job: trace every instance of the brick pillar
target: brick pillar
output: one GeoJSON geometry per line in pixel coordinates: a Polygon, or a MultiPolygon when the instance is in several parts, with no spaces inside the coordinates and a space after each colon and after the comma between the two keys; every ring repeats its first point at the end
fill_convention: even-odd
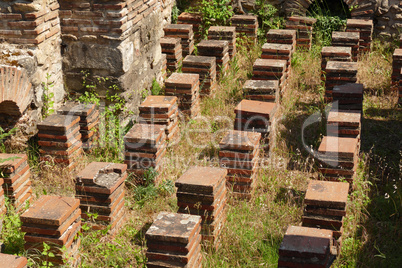
{"type": "Polygon", "coordinates": [[[84,219],[88,226],[95,230],[101,230],[106,228],[110,225],[110,231],[113,235],[117,231],[124,221],[124,207],[125,185],[124,181],[127,179],[126,164],[121,164],[98,162],[92,162],[83,169],[76,177],[76,198],[80,200],[81,217],[84,219]],[[90,214],[98,213],[97,217],[93,219],[90,214]]]}
{"type": "Polygon", "coordinates": [[[24,237],[25,243],[24,248],[30,252],[36,253],[43,251],[43,242],[50,246],[50,250],[55,256],[40,256],[43,261],[48,261],[56,265],[61,265],[65,264],[69,267],[77,267],[80,262],[79,250],[81,239],[78,234],[81,229],[81,219],[79,206],[80,200],[70,197],[47,196],[45,195],[41,197],[24,213],[20,217],[22,224],[21,231],[26,233],[24,237]]]}
{"type": "MultiPolygon", "coordinates": [[[[0,164],[0,178],[3,182],[1,192],[3,192],[4,196],[7,196],[12,205],[16,208],[16,212],[22,210],[25,206],[27,201],[31,201],[32,197],[32,193],[30,175],[31,177],[30,168],[28,164],[28,159],[27,155],[23,154],[0,154],[0,159],[7,159],[9,160],[0,164]]],[[[0,196],[0,207],[2,203],[0,196]]],[[[1,212],[1,206],[0,208],[0,214],[1,212]]]]}
{"type": "Polygon", "coordinates": [[[346,206],[348,197],[349,185],[348,183],[340,182],[336,182],[311,180],[308,185],[304,202],[304,212],[302,218],[302,226],[332,230],[334,238],[336,239],[340,238],[343,232],[343,218],[346,214],[346,206]]]}

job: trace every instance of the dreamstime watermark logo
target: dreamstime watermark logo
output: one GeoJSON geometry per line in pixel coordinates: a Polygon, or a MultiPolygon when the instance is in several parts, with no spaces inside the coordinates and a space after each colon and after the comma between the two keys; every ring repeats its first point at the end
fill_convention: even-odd
{"type": "MultiPolygon", "coordinates": [[[[103,147],[114,147],[119,146],[123,152],[126,147],[125,159],[136,163],[143,168],[154,167],[158,159],[163,157],[161,151],[165,152],[167,147],[174,146],[183,141],[189,146],[199,151],[211,147],[218,148],[223,136],[227,135],[233,128],[251,132],[269,133],[271,128],[269,119],[260,115],[243,118],[238,115],[233,124],[233,119],[227,116],[206,117],[201,115],[187,121],[182,114],[175,118],[164,117],[156,111],[145,117],[139,116],[125,119],[121,117],[107,115],[102,107],[99,114],[99,123],[95,134],[97,138],[96,146],[103,147]],[[169,137],[170,131],[176,128],[180,128],[175,136],[166,144],[162,142],[163,136],[169,137]],[[122,121],[131,122],[135,125],[126,133],[122,121]],[[226,127],[214,129],[217,124],[226,127]],[[166,130],[167,126],[172,128],[166,130]],[[142,152],[137,154],[136,150],[142,152]]],[[[321,153],[313,149],[305,140],[305,129],[311,125],[322,121],[322,116],[320,112],[316,112],[306,119],[302,127],[302,143],[307,152],[319,160],[332,166],[336,166],[340,160],[336,151],[321,153]]],[[[64,125],[71,126],[78,123],[85,127],[85,122],[78,118],[89,106],[85,104],[79,104],[71,109],[66,115],[64,125]]],[[[237,169],[249,169],[251,164],[239,153],[232,158],[221,158],[221,163],[234,163],[237,169]]],[[[260,167],[284,166],[284,160],[272,157],[264,157],[260,155],[257,160],[260,167]]],[[[186,159],[177,157],[163,160],[165,165],[181,166],[185,165],[186,159]]],[[[228,137],[234,142],[254,144],[248,135],[228,137]]],[[[331,107],[327,107],[325,112],[327,118],[330,111],[338,111],[338,103],[334,102],[331,107]]],[[[338,139],[331,139],[330,148],[338,148],[338,139]]],[[[73,127],[67,129],[67,135],[74,137],[72,133],[78,131],[73,127]]],[[[337,133],[338,125],[332,125],[330,134],[337,133]]],[[[93,143],[88,142],[83,146],[89,146],[93,143]]],[[[104,104],[100,106],[105,108],[104,104]]]]}
{"type": "MultiPolygon", "coordinates": [[[[313,149],[311,145],[306,143],[305,136],[305,131],[308,126],[321,122],[323,118],[321,112],[315,112],[306,119],[303,123],[301,132],[302,144],[306,151],[316,159],[328,165],[333,167],[338,166],[340,160],[340,156],[338,152],[339,144],[339,127],[337,124],[327,125],[327,132],[325,136],[328,137],[324,147],[325,152],[323,153],[313,149]]],[[[339,113],[339,105],[338,100],[330,104],[332,105],[327,105],[325,109],[325,118],[328,118],[330,112],[339,113]]]]}

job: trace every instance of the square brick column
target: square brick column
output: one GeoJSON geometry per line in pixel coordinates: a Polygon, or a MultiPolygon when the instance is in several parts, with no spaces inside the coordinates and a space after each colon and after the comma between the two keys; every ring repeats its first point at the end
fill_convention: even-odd
{"type": "Polygon", "coordinates": [[[247,99],[254,100],[270,102],[275,102],[279,101],[279,95],[280,91],[279,82],[278,80],[247,80],[243,86],[244,97],[247,99]]]}
{"type": "Polygon", "coordinates": [[[363,112],[363,84],[353,83],[350,83],[334,87],[332,93],[333,102],[337,102],[338,109],[343,110],[357,110],[363,112]]]}
{"type": "Polygon", "coordinates": [[[284,29],[273,29],[269,30],[266,36],[267,38],[267,43],[285,44],[292,45],[292,53],[296,51],[297,40],[296,38],[297,32],[296,30],[284,29]]]}
{"type": "Polygon", "coordinates": [[[254,62],[253,67],[253,75],[252,79],[255,80],[277,80],[279,81],[279,85],[282,89],[285,83],[286,78],[286,71],[287,61],[285,60],[263,59],[258,59],[254,62]]]}
{"type": "Polygon", "coordinates": [[[55,257],[41,256],[47,261],[57,264],[66,264],[70,267],[77,267],[80,262],[79,249],[81,240],[78,234],[81,229],[81,210],[79,209],[80,201],[77,199],[69,197],[47,196],[42,196],[24,213],[20,217],[22,222],[21,231],[26,233],[24,237],[25,243],[25,250],[36,252],[43,252],[43,242],[47,243],[50,247],[50,252],[54,253],[55,257]]]}
{"type": "Polygon", "coordinates": [[[325,73],[326,71],[325,82],[325,89],[326,87],[325,96],[325,100],[331,103],[332,99],[332,93],[334,87],[350,83],[355,83],[357,80],[357,76],[358,66],[356,62],[349,62],[329,61],[326,66],[325,73]]]}
{"type": "Polygon", "coordinates": [[[193,26],[193,30],[195,41],[198,42],[201,40],[201,32],[202,16],[198,14],[192,13],[184,12],[180,14],[177,21],[177,24],[188,24],[193,26]]]}
{"type": "Polygon", "coordinates": [[[278,267],[330,267],[337,255],[339,250],[335,244],[332,234],[332,231],[323,229],[294,226],[289,226],[286,232],[283,240],[279,248],[279,254],[278,267]]]}
{"type": "Polygon", "coordinates": [[[177,197],[179,209],[178,212],[181,213],[201,216],[202,220],[202,226],[201,233],[203,241],[209,246],[217,249],[220,243],[220,234],[226,219],[226,179],[227,171],[226,169],[210,167],[191,167],[174,183],[177,188],[177,197]]]}
{"type": "Polygon", "coordinates": [[[54,163],[63,164],[70,170],[74,169],[77,164],[77,159],[82,155],[82,145],[79,121],[81,117],[72,115],[63,115],[53,114],[48,117],[42,122],[37,125],[40,149],[39,150],[41,156],[40,161],[54,161],[54,163]]]}
{"type": "Polygon", "coordinates": [[[340,137],[328,136],[324,136],[322,141],[319,147],[318,152],[320,153],[318,161],[320,166],[318,170],[326,180],[335,181],[339,181],[342,177],[346,179],[346,181],[352,184],[354,175],[357,168],[358,160],[358,156],[360,148],[360,142],[358,138],[340,137]]]}
{"type": "Polygon", "coordinates": [[[369,51],[371,50],[371,46],[373,30],[374,26],[373,25],[373,20],[357,19],[348,19],[346,25],[346,32],[356,32],[360,33],[360,44],[359,51],[369,51]]]}
{"type": "Polygon", "coordinates": [[[332,46],[351,47],[352,49],[352,59],[353,61],[357,61],[358,53],[359,53],[360,41],[360,34],[357,32],[345,32],[333,31],[332,34],[332,46]]]}
{"type": "Polygon", "coordinates": [[[328,47],[323,47],[321,51],[321,66],[322,72],[324,72],[325,74],[326,66],[328,61],[334,61],[351,62],[352,60],[352,51],[351,47],[340,47],[330,46],[328,47]]]}
{"type": "Polygon", "coordinates": [[[216,68],[217,76],[219,79],[219,74],[223,74],[228,70],[230,57],[229,56],[229,42],[224,40],[220,41],[216,40],[203,40],[197,46],[198,50],[198,54],[201,56],[206,56],[215,57],[216,59],[216,68]]]}
{"type": "Polygon", "coordinates": [[[306,17],[295,16],[291,16],[293,17],[289,17],[286,23],[286,29],[298,30],[297,31],[297,47],[301,47],[305,48],[309,50],[311,49],[312,41],[313,25],[318,21],[314,18],[306,17]]]}
{"type": "Polygon", "coordinates": [[[288,44],[267,43],[265,43],[262,47],[262,53],[261,58],[264,59],[285,60],[287,61],[286,70],[287,77],[290,73],[291,61],[291,56],[293,51],[292,49],[292,45],[288,44]]]}
{"type": "Polygon", "coordinates": [[[189,55],[183,60],[182,71],[184,73],[192,73],[199,74],[200,88],[200,96],[207,96],[214,93],[217,87],[216,70],[216,57],[201,56],[197,56],[189,55]]]}
{"type": "Polygon", "coordinates": [[[200,111],[199,85],[200,83],[198,74],[173,73],[165,82],[165,95],[172,96],[176,96],[178,99],[178,104],[180,112],[192,118],[198,115],[200,111]]]}
{"type": "Polygon", "coordinates": [[[179,67],[181,61],[182,61],[183,57],[183,53],[182,49],[181,40],[180,38],[170,37],[164,37],[160,39],[161,49],[162,47],[162,53],[166,54],[167,62],[167,69],[173,72],[175,72],[179,67]]]}
{"type": "Polygon", "coordinates": [[[98,129],[99,121],[99,112],[96,108],[96,104],[84,104],[72,103],[68,103],[63,106],[57,110],[57,113],[61,115],[77,116],[81,117],[79,122],[82,144],[83,149],[88,150],[95,146],[95,142],[98,138],[99,134],[99,127],[98,129]]]}
{"type": "Polygon", "coordinates": [[[169,37],[180,38],[184,57],[188,55],[193,54],[192,53],[194,49],[194,35],[192,25],[184,24],[169,24],[163,29],[164,31],[165,37],[169,37]]]}
{"type": "Polygon", "coordinates": [[[233,15],[231,19],[231,25],[236,27],[236,32],[239,33],[239,37],[245,36],[245,37],[249,38],[252,42],[256,42],[257,40],[257,34],[259,25],[258,22],[257,16],[251,15],[233,15]]]}
{"type": "Polygon", "coordinates": [[[201,251],[201,233],[201,217],[196,215],[181,214],[165,212],[160,212],[155,220],[145,235],[147,242],[147,248],[146,256],[148,260],[146,264],[149,267],[201,267],[201,262],[202,258],[201,251]]]}
{"type": "Polygon", "coordinates": [[[250,100],[243,100],[236,106],[234,111],[236,115],[234,122],[234,129],[237,130],[261,133],[261,137],[265,140],[263,141],[268,145],[264,148],[267,152],[269,149],[269,136],[271,127],[271,123],[275,114],[277,107],[276,103],[269,102],[265,102],[250,100]]]}
{"type": "Polygon", "coordinates": [[[124,163],[127,165],[128,169],[127,171],[133,173],[139,177],[138,184],[144,184],[143,177],[150,168],[153,168],[158,174],[156,178],[154,178],[154,183],[157,183],[160,177],[161,165],[162,159],[166,152],[167,143],[166,140],[165,127],[160,125],[152,124],[135,124],[128,132],[124,138],[125,148],[125,159],[124,163]]]}
{"type": "Polygon", "coordinates": [[[331,230],[333,231],[333,236],[335,239],[339,239],[343,232],[343,218],[346,214],[346,210],[349,188],[349,184],[342,182],[336,182],[311,180],[308,185],[304,202],[304,212],[302,218],[302,225],[308,227],[312,227],[331,230]]]}
{"type": "Polygon", "coordinates": [[[32,198],[32,193],[30,175],[31,177],[30,168],[28,162],[28,158],[26,154],[0,154],[0,159],[8,159],[10,160],[0,163],[0,179],[2,182],[2,187],[0,191],[3,198],[0,195],[0,212],[4,206],[4,197],[7,196],[12,204],[16,209],[17,212],[23,209],[27,201],[30,202],[32,198]]]}
{"type": "Polygon", "coordinates": [[[257,172],[259,165],[259,158],[261,134],[259,133],[233,130],[228,132],[220,142],[219,145],[220,149],[219,156],[219,160],[220,166],[227,169],[228,173],[226,177],[228,187],[233,191],[232,193],[235,198],[246,199],[251,199],[254,191],[257,172]]]}
{"type": "Polygon", "coordinates": [[[351,110],[331,110],[328,115],[327,124],[327,132],[329,136],[350,137],[354,138],[356,137],[360,139],[361,127],[361,111],[351,110]]]}
{"type": "Polygon", "coordinates": [[[233,58],[236,53],[236,27],[232,26],[211,26],[208,31],[208,40],[223,40],[228,41],[229,45],[229,54],[230,58],[233,58]]]}
{"type": "Polygon", "coordinates": [[[6,254],[0,253],[0,263],[3,265],[7,265],[3,267],[16,268],[27,268],[28,261],[27,258],[19,256],[6,254]]]}
{"type": "Polygon", "coordinates": [[[76,184],[75,188],[76,192],[75,197],[80,200],[81,216],[90,227],[95,230],[101,230],[106,228],[110,224],[110,232],[115,233],[124,221],[124,211],[125,181],[127,177],[127,165],[121,164],[98,162],[93,162],[88,165],[77,175],[75,180],[76,184]],[[94,214],[98,214],[96,218],[92,218],[90,214],[94,214]]]}
{"type": "Polygon", "coordinates": [[[180,135],[179,122],[178,118],[179,116],[179,112],[177,102],[177,97],[173,96],[148,96],[144,101],[139,107],[139,111],[140,123],[152,124],[156,124],[161,126],[165,128],[165,132],[167,140],[172,142],[178,139],[180,135]]]}

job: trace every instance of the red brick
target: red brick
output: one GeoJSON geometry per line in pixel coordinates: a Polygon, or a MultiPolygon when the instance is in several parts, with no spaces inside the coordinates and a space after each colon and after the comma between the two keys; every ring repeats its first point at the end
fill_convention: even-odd
{"type": "Polygon", "coordinates": [[[24,257],[6,254],[0,253],[0,265],[1,263],[2,267],[13,268],[23,268],[27,267],[28,260],[24,257]]]}

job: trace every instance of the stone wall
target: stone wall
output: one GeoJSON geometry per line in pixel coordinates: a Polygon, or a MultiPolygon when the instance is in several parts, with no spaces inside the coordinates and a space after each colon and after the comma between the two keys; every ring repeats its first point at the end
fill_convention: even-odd
{"type": "Polygon", "coordinates": [[[160,40],[163,33],[163,25],[170,22],[171,7],[175,1],[145,0],[104,1],[100,0],[60,0],[61,9],[60,14],[62,31],[63,65],[66,85],[69,91],[82,91],[82,71],[87,71],[91,78],[109,78],[100,91],[101,96],[109,86],[115,85],[124,91],[124,95],[134,103],[138,103],[139,93],[145,88],[149,88],[154,78],[160,81],[162,77],[161,70],[162,66],[160,40]]]}

